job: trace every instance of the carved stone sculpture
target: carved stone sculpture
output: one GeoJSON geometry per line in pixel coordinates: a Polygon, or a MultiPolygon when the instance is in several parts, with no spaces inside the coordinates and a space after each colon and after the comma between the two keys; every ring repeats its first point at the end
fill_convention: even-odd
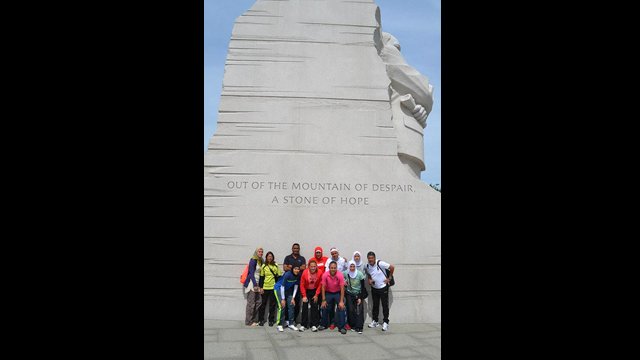
{"type": "Polygon", "coordinates": [[[424,154],[423,130],[426,126],[426,119],[432,108],[433,102],[433,88],[426,77],[421,74],[414,68],[407,64],[400,51],[401,47],[397,39],[389,33],[383,32],[381,36],[376,36],[376,47],[386,67],[386,71],[391,83],[389,87],[389,95],[392,109],[394,126],[398,133],[398,154],[402,162],[408,167],[411,174],[416,177],[420,178],[420,172],[425,170],[424,154]]]}

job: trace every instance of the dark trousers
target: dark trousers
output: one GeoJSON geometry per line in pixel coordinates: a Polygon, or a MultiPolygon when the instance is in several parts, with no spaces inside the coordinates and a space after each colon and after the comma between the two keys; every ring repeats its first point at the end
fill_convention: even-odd
{"type": "MultiPolygon", "coordinates": [[[[299,287],[297,294],[296,292],[294,311],[294,317],[297,319],[300,313],[301,295],[300,289],[299,287]]],[[[289,313],[287,310],[285,313],[284,321],[285,320],[289,321],[289,313]]],[[[295,321],[290,323],[295,325],[295,321]]]]}
{"type": "Polygon", "coordinates": [[[352,295],[346,292],[346,302],[348,315],[347,318],[349,326],[354,329],[362,329],[364,322],[364,303],[361,301],[360,305],[357,305],[357,299],[356,295],[352,295]]]}
{"type": "Polygon", "coordinates": [[[273,295],[273,290],[264,290],[262,297],[262,301],[258,313],[258,322],[264,321],[265,316],[265,312],[268,302],[269,306],[268,321],[270,323],[274,323],[276,316],[276,308],[275,299],[273,295]]]}
{"type": "Polygon", "coordinates": [[[371,290],[371,295],[373,299],[372,320],[378,321],[380,301],[382,301],[383,313],[383,322],[389,323],[389,300],[388,295],[389,287],[387,286],[382,289],[376,289],[372,287],[371,290]]]}
{"type": "MultiPolygon", "coordinates": [[[[331,293],[329,292],[325,292],[326,299],[327,303],[327,308],[323,309],[322,316],[322,324],[324,327],[328,327],[330,323],[329,320],[329,314],[330,310],[334,308],[339,304],[340,298],[340,292],[331,293]]],[[[345,324],[345,318],[346,312],[342,310],[337,309],[335,312],[335,321],[338,328],[340,329],[344,328],[345,324]]]]}
{"type": "Polygon", "coordinates": [[[302,303],[302,310],[301,323],[305,328],[309,328],[313,326],[319,326],[320,322],[320,299],[316,302],[313,301],[313,297],[315,296],[316,289],[306,289],[306,296],[308,299],[308,303],[302,303]]]}

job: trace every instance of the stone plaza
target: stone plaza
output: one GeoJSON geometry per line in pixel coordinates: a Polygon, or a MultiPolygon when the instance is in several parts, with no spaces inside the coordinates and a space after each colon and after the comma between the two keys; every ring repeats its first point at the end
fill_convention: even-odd
{"type": "Polygon", "coordinates": [[[264,326],[250,327],[243,325],[243,321],[230,321],[204,320],[204,359],[245,359],[260,360],[264,359],[293,360],[340,360],[363,359],[371,360],[380,359],[424,360],[441,359],[441,324],[391,324],[388,332],[382,332],[380,328],[372,329],[365,327],[362,335],[349,330],[345,336],[335,330],[326,330],[319,332],[300,332],[287,329],[283,332],[278,332],[275,327],[264,326]]]}

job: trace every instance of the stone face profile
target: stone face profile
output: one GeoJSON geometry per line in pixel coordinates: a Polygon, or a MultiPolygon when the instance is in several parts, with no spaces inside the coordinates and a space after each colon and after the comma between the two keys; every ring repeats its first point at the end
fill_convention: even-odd
{"type": "Polygon", "coordinates": [[[244,317],[243,295],[237,280],[256,247],[273,252],[279,265],[290,252],[292,243],[301,244],[301,254],[309,259],[315,246],[339,248],[342,256],[374,251],[381,260],[394,264],[396,285],[391,289],[391,322],[440,322],[440,193],[418,179],[424,169],[422,131],[433,103],[432,90],[428,80],[405,62],[392,37],[382,32],[380,11],[373,0],[274,1],[259,0],[235,22],[229,44],[215,134],[211,138],[204,159],[204,319],[238,320],[244,317]]]}

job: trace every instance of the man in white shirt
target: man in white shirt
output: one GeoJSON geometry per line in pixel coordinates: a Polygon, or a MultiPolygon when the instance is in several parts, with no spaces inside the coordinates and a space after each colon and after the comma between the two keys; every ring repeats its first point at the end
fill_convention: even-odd
{"type": "Polygon", "coordinates": [[[369,251],[367,255],[368,263],[365,268],[369,283],[371,286],[371,293],[373,301],[372,316],[372,322],[368,326],[370,329],[379,326],[378,319],[380,302],[382,302],[383,312],[383,321],[382,330],[387,332],[389,321],[389,302],[388,298],[389,284],[389,279],[393,274],[395,269],[393,265],[382,261],[376,261],[376,256],[373,251],[369,251]],[[385,270],[389,270],[389,278],[386,274],[385,270]]]}
{"type": "Polygon", "coordinates": [[[326,261],[327,266],[331,261],[335,261],[337,264],[337,271],[342,272],[346,271],[348,270],[347,259],[339,256],[339,252],[337,248],[334,247],[330,249],[330,253],[331,257],[326,261]]]}

